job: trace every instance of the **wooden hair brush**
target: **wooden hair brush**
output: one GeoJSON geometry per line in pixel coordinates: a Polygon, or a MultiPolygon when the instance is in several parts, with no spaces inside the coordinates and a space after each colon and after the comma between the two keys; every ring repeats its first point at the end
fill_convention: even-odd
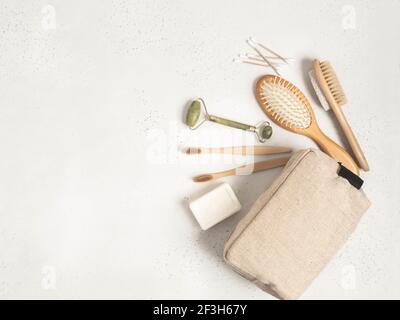
{"type": "Polygon", "coordinates": [[[260,78],[256,85],[256,96],[259,103],[263,110],[275,123],[283,128],[298,134],[307,136],[315,141],[323,151],[355,174],[359,175],[359,168],[350,155],[340,146],[322,132],[318,125],[312,108],[308,100],[298,88],[288,81],[278,76],[271,75],[267,75],[260,78]]]}

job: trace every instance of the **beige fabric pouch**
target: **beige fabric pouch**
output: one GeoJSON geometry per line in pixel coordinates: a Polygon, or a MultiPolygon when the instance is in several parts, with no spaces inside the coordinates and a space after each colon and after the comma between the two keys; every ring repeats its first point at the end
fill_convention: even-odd
{"type": "Polygon", "coordinates": [[[356,227],[361,217],[371,204],[363,191],[354,187],[344,178],[338,175],[339,164],[319,150],[309,149],[294,154],[279,177],[275,180],[271,187],[262,194],[246,215],[238,224],[225,245],[224,259],[234,270],[257,285],[265,291],[281,299],[297,299],[343,245],[356,227]]]}

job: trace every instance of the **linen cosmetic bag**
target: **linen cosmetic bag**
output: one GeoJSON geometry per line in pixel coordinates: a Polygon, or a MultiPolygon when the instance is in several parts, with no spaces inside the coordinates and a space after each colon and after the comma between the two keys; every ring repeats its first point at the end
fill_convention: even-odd
{"type": "Polygon", "coordinates": [[[224,252],[224,259],[234,270],[267,292],[281,299],[297,299],[343,245],[356,227],[361,217],[371,204],[363,191],[352,185],[350,180],[337,174],[343,168],[335,161],[319,150],[307,149],[294,154],[285,167],[282,173],[254,204],[250,210],[238,224],[225,245],[224,252]]]}

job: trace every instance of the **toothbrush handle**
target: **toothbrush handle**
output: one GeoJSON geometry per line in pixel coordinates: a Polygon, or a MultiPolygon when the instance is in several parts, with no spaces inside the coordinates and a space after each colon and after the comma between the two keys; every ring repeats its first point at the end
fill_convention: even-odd
{"type": "Polygon", "coordinates": [[[247,131],[254,131],[256,127],[234,121],[219,117],[211,115],[208,118],[208,120],[216,123],[234,128],[235,128],[247,131]]]}
{"type": "Polygon", "coordinates": [[[228,147],[206,148],[201,148],[191,147],[186,149],[186,153],[191,154],[195,154],[202,153],[200,154],[211,153],[234,154],[245,155],[266,155],[292,152],[292,149],[287,147],[269,146],[231,146],[233,147],[228,147]]]}
{"type": "Polygon", "coordinates": [[[235,168],[224,171],[218,173],[214,173],[215,176],[218,175],[218,177],[228,176],[241,175],[248,175],[257,172],[275,168],[285,166],[288,161],[290,160],[290,156],[286,157],[284,157],[267,160],[248,164],[235,168]]]}
{"type": "Polygon", "coordinates": [[[263,171],[266,170],[278,167],[284,166],[290,160],[290,156],[286,157],[284,157],[272,159],[264,161],[254,163],[253,165],[254,167],[253,172],[263,171]]]}

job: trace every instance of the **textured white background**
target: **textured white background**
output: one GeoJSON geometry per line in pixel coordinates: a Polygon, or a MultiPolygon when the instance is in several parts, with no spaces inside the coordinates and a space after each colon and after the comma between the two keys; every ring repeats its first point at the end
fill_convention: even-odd
{"type": "MultiPolygon", "coordinates": [[[[373,204],[350,240],[304,295],[304,299],[400,298],[400,151],[400,89],[400,0],[375,1],[260,1],[122,1],[30,1],[0,0],[0,299],[13,298],[183,298],[272,299],[268,295],[234,273],[222,261],[223,244],[237,221],[279,173],[279,169],[248,176],[227,178],[244,206],[240,213],[206,232],[202,232],[187,208],[187,200],[217,184],[196,185],[189,179],[195,174],[227,168],[245,161],[240,159],[182,157],[177,150],[186,145],[224,145],[256,142],[251,135],[210,124],[192,133],[182,123],[183,110],[188,100],[197,96],[203,97],[214,114],[253,123],[266,119],[254,98],[253,85],[256,78],[268,70],[231,62],[235,55],[249,51],[244,39],[252,35],[284,55],[296,58],[295,62],[282,71],[283,75],[302,88],[313,104],[321,127],[336,140],[343,142],[330,116],[318,106],[306,75],[312,58],[329,59],[335,67],[350,101],[345,110],[370,163],[371,172],[364,174],[366,191],[373,204]]],[[[299,149],[315,145],[305,137],[297,136],[274,126],[275,132],[270,145],[286,145],[299,149]]]]}

